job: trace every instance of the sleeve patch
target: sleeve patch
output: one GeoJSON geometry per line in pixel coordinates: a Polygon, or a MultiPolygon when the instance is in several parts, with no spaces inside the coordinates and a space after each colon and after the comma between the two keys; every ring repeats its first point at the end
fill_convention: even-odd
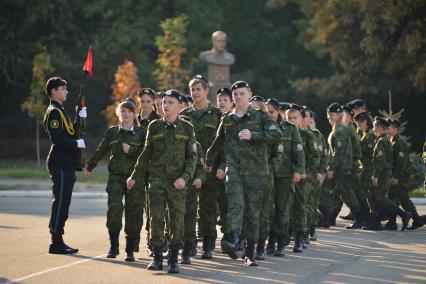
{"type": "Polygon", "coordinates": [[[403,152],[399,152],[399,156],[402,157],[404,157],[404,153],[403,152]]]}
{"type": "Polygon", "coordinates": [[[57,120],[52,120],[49,125],[51,125],[49,126],[53,129],[55,129],[59,127],[59,121],[57,120]]]}
{"type": "Polygon", "coordinates": [[[193,143],[193,147],[192,145],[193,151],[195,153],[197,153],[197,144],[195,143],[193,143]]]}
{"type": "Polygon", "coordinates": [[[269,130],[272,131],[276,130],[277,128],[273,123],[271,126],[270,124],[269,130]]]}
{"type": "Polygon", "coordinates": [[[380,149],[380,152],[379,150],[377,156],[382,156],[383,154],[383,153],[380,149]]]}
{"type": "Polygon", "coordinates": [[[278,152],[283,153],[284,149],[283,144],[279,144],[278,147],[278,152]]]}
{"type": "Polygon", "coordinates": [[[342,146],[342,142],[341,141],[337,141],[337,147],[341,147],[342,146]]]}
{"type": "Polygon", "coordinates": [[[297,150],[298,151],[303,151],[303,145],[301,144],[297,144],[297,148],[296,146],[297,150]]]}

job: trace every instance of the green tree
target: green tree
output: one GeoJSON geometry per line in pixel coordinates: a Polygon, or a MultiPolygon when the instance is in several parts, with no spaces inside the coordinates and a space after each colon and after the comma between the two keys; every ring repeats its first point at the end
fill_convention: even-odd
{"type": "Polygon", "coordinates": [[[33,62],[32,75],[31,90],[31,94],[21,105],[22,111],[26,112],[30,117],[35,119],[36,143],[36,148],[37,164],[39,168],[41,166],[40,155],[40,138],[39,136],[40,132],[39,128],[45,112],[46,108],[43,102],[45,95],[44,89],[46,80],[46,75],[50,74],[55,70],[51,64],[51,57],[48,51],[46,46],[41,46],[39,52],[35,56],[33,62]]]}

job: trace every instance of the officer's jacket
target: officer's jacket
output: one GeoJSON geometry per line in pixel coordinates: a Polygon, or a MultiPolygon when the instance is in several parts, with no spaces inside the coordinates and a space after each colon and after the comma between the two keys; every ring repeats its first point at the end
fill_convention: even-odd
{"type": "Polygon", "coordinates": [[[149,171],[149,180],[161,180],[167,183],[172,183],[179,178],[183,178],[187,184],[194,174],[197,162],[197,148],[193,126],[188,122],[179,118],[172,124],[166,121],[164,117],[153,121],[149,125],[144,149],[138,158],[136,165],[132,174],[132,178],[141,181],[145,175],[146,171],[149,171]]]}
{"type": "Polygon", "coordinates": [[[47,160],[47,167],[49,171],[56,170],[75,170],[76,163],[77,145],[74,125],[71,121],[63,106],[58,102],[51,100],[50,104],[46,111],[43,123],[45,131],[47,132],[52,143],[47,160]]]}
{"type": "Polygon", "coordinates": [[[284,120],[279,123],[283,136],[282,140],[283,150],[283,160],[280,166],[275,171],[275,176],[281,178],[287,177],[287,178],[292,176],[294,172],[305,174],[305,155],[299,130],[293,123],[284,120]]]}
{"type": "Polygon", "coordinates": [[[318,172],[318,170],[320,162],[320,154],[318,150],[318,147],[317,140],[313,133],[309,130],[300,128],[300,133],[302,140],[302,144],[304,149],[305,157],[305,170],[307,174],[314,174],[318,172]]]}
{"type": "Polygon", "coordinates": [[[392,146],[390,141],[386,134],[382,134],[381,136],[376,139],[375,147],[374,147],[372,163],[373,171],[373,176],[377,178],[382,176],[389,177],[392,175],[393,158],[392,157],[392,146]]]}
{"type": "Polygon", "coordinates": [[[362,133],[364,133],[362,137],[360,142],[362,154],[362,158],[361,159],[363,171],[370,171],[372,167],[372,159],[375,142],[376,138],[373,133],[371,129],[370,129],[365,132],[362,133]]]}
{"type": "Polygon", "coordinates": [[[145,130],[142,128],[134,125],[133,130],[126,130],[119,126],[113,126],[108,129],[93,155],[87,162],[87,170],[90,171],[95,168],[100,159],[108,153],[109,153],[109,158],[108,169],[110,174],[128,177],[131,173],[138,157],[142,150],[145,140],[145,130]],[[125,153],[122,148],[123,143],[129,144],[130,146],[128,153],[125,153]]]}
{"type": "Polygon", "coordinates": [[[145,133],[147,129],[150,122],[156,119],[160,118],[160,116],[154,111],[153,110],[148,118],[144,118],[140,112],[137,118],[139,122],[141,127],[145,129],[145,133]]]}
{"type": "Polygon", "coordinates": [[[246,113],[243,117],[238,117],[234,112],[230,112],[222,117],[216,137],[213,143],[207,152],[206,163],[209,167],[223,148],[225,155],[225,160],[228,173],[230,171],[240,175],[269,175],[268,164],[267,143],[282,143],[282,134],[280,129],[274,121],[265,113],[249,107],[246,113]],[[244,129],[249,129],[251,133],[251,141],[240,140],[238,133],[244,129]]]}
{"type": "Polygon", "coordinates": [[[317,172],[321,174],[325,173],[327,169],[328,159],[328,154],[326,142],[324,135],[317,129],[314,129],[310,128],[309,130],[313,133],[316,139],[317,143],[317,149],[319,153],[319,164],[317,172]]]}
{"type": "Polygon", "coordinates": [[[353,162],[351,138],[349,133],[346,127],[341,124],[337,124],[333,129],[329,136],[328,140],[329,148],[329,170],[339,172],[349,172],[352,170],[352,166],[353,162]]]}
{"type": "Polygon", "coordinates": [[[393,158],[393,177],[397,179],[401,179],[408,178],[410,174],[408,171],[409,161],[409,146],[405,139],[398,134],[390,139],[392,144],[393,158]]]}
{"type": "MultiPolygon", "coordinates": [[[[203,110],[197,110],[193,105],[182,110],[180,114],[182,116],[189,119],[194,128],[196,140],[200,143],[203,150],[209,149],[215,138],[222,114],[218,108],[214,106],[209,102],[207,108],[203,110]]],[[[218,168],[220,163],[217,159],[213,165],[214,170],[218,168]]],[[[213,172],[207,175],[210,177],[216,177],[216,171],[212,171],[213,172]]]]}

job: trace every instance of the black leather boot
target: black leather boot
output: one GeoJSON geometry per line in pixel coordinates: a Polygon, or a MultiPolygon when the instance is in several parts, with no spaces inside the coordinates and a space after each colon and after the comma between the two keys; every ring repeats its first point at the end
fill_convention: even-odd
{"type": "Polygon", "coordinates": [[[344,220],[355,220],[355,219],[352,213],[350,212],[345,216],[341,216],[343,215],[339,216],[339,217],[344,220]]]}
{"type": "Polygon", "coordinates": [[[116,257],[119,253],[119,232],[115,232],[109,231],[110,245],[110,249],[107,255],[107,258],[116,258],[116,257]]]}
{"type": "Polygon", "coordinates": [[[298,234],[295,239],[294,245],[293,252],[298,253],[302,253],[303,251],[303,244],[302,246],[303,239],[303,235],[298,234]]]}
{"type": "Polygon", "coordinates": [[[211,237],[209,236],[203,236],[203,253],[201,257],[203,259],[212,259],[211,242],[211,237]]]}
{"type": "Polygon", "coordinates": [[[255,243],[253,242],[247,242],[246,246],[245,247],[245,256],[244,261],[246,266],[254,266],[252,267],[258,266],[256,262],[254,257],[254,253],[255,243]]]}
{"type": "Polygon", "coordinates": [[[368,221],[367,223],[368,218],[366,214],[360,209],[355,209],[351,211],[354,213],[352,213],[355,219],[355,221],[354,223],[350,225],[345,227],[347,229],[360,229],[367,225],[368,221]]]}
{"type": "Polygon", "coordinates": [[[140,232],[136,235],[133,249],[134,252],[139,252],[139,247],[141,238],[140,237],[140,232]]]}
{"type": "Polygon", "coordinates": [[[397,224],[396,221],[396,215],[392,215],[394,216],[389,216],[388,221],[383,227],[383,230],[398,230],[397,224]]]}
{"type": "Polygon", "coordinates": [[[270,255],[274,254],[275,250],[275,247],[276,239],[275,235],[271,232],[269,236],[268,243],[266,248],[266,252],[269,256],[270,255]]]}
{"type": "Polygon", "coordinates": [[[224,238],[223,237],[221,241],[222,251],[226,254],[227,254],[233,259],[237,259],[238,257],[238,252],[239,236],[236,234],[232,234],[228,235],[225,235],[224,238]]]}
{"type": "Polygon", "coordinates": [[[135,239],[135,238],[130,236],[126,236],[126,240],[125,257],[125,261],[131,262],[135,261],[133,250],[135,239]]]}
{"type": "Polygon", "coordinates": [[[311,225],[309,229],[310,240],[313,241],[317,241],[316,227],[315,225],[311,225]]]}
{"type": "Polygon", "coordinates": [[[70,247],[64,243],[63,239],[62,234],[58,235],[52,235],[52,243],[49,247],[49,253],[52,254],[73,254],[78,252],[78,249],[77,249],[70,247]]]}
{"type": "Polygon", "coordinates": [[[191,264],[190,253],[192,242],[190,242],[186,241],[183,248],[182,252],[181,261],[180,263],[183,264],[191,264]]]}
{"type": "Polygon", "coordinates": [[[266,239],[264,238],[260,239],[259,239],[257,243],[255,259],[258,260],[265,260],[265,245],[266,239]]]}
{"type": "Polygon", "coordinates": [[[412,215],[410,212],[403,211],[402,209],[398,208],[397,215],[400,216],[400,217],[402,221],[402,226],[401,231],[405,231],[406,230],[410,219],[412,215]]]}
{"type": "Polygon", "coordinates": [[[285,247],[285,240],[283,239],[279,239],[277,243],[278,243],[277,248],[274,254],[275,257],[284,257],[285,253],[284,251],[285,247]]]}
{"type": "Polygon", "coordinates": [[[329,223],[332,213],[333,213],[331,209],[321,204],[320,203],[318,208],[321,213],[322,217],[321,227],[325,228],[329,228],[330,227],[330,223],[329,223]]]}
{"type": "Polygon", "coordinates": [[[179,250],[177,249],[170,249],[168,255],[169,256],[168,261],[168,273],[174,274],[178,274],[179,273],[178,258],[179,250]]]}
{"type": "Polygon", "coordinates": [[[196,239],[191,242],[190,256],[193,257],[197,255],[197,245],[198,241],[196,239]]]}
{"type": "Polygon", "coordinates": [[[380,231],[382,230],[382,225],[381,225],[379,216],[376,214],[372,213],[371,215],[370,213],[370,217],[368,222],[367,225],[362,227],[363,230],[367,230],[380,231]]]}
{"type": "Polygon", "coordinates": [[[159,271],[163,269],[163,254],[161,248],[154,248],[153,251],[153,262],[150,263],[147,268],[148,270],[152,270],[159,271]]]}
{"type": "Polygon", "coordinates": [[[412,217],[413,221],[411,226],[406,229],[409,230],[414,230],[418,228],[423,226],[424,224],[423,220],[420,217],[417,212],[413,212],[412,215],[412,217]]]}

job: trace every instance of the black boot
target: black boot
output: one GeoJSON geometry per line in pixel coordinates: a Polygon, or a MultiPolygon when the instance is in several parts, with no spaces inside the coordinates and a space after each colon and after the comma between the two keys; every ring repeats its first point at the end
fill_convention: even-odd
{"type": "Polygon", "coordinates": [[[110,249],[107,255],[107,258],[116,258],[116,257],[119,253],[119,232],[115,232],[109,231],[110,245],[110,249]]]}
{"type": "Polygon", "coordinates": [[[296,238],[295,239],[294,245],[293,252],[297,253],[301,253],[303,252],[303,248],[302,244],[303,240],[303,235],[297,234],[296,238]]]}
{"type": "Polygon", "coordinates": [[[345,216],[341,216],[343,215],[339,216],[339,217],[344,220],[355,220],[355,219],[352,213],[350,212],[345,216]]]}
{"type": "Polygon", "coordinates": [[[62,235],[62,234],[58,235],[52,235],[52,243],[49,247],[49,253],[52,254],[73,254],[78,252],[78,249],[73,248],[66,245],[63,240],[62,235]]]}
{"type": "Polygon", "coordinates": [[[336,221],[337,217],[340,212],[340,209],[334,209],[332,212],[332,213],[329,219],[329,225],[332,226],[336,226],[336,221]]]}
{"type": "Polygon", "coordinates": [[[396,221],[396,215],[392,215],[394,216],[389,216],[389,219],[387,223],[383,226],[383,230],[398,230],[397,224],[396,221]]]}
{"type": "Polygon", "coordinates": [[[309,235],[308,234],[304,234],[303,238],[302,239],[302,247],[303,249],[307,249],[308,248],[308,244],[310,243],[309,239],[309,235]]]}
{"type": "Polygon", "coordinates": [[[351,211],[354,213],[352,213],[355,219],[355,222],[352,224],[348,226],[345,226],[346,229],[360,229],[367,225],[368,221],[367,223],[368,218],[366,214],[360,209],[355,209],[351,211]]]}
{"type": "Polygon", "coordinates": [[[283,239],[279,239],[277,243],[278,243],[277,249],[274,254],[275,257],[284,257],[285,253],[284,251],[285,247],[285,240],[283,239]]]}
{"type": "Polygon", "coordinates": [[[237,259],[238,257],[238,250],[239,236],[236,234],[231,234],[229,235],[225,234],[221,241],[221,245],[222,251],[226,254],[227,254],[233,259],[237,259]]]}
{"type": "Polygon", "coordinates": [[[370,213],[370,217],[368,222],[367,225],[362,227],[363,230],[367,230],[380,231],[382,230],[382,225],[381,225],[379,216],[376,214],[372,213],[371,215],[370,213]]]}
{"type": "Polygon", "coordinates": [[[150,263],[147,268],[148,270],[152,270],[159,271],[163,269],[163,254],[161,250],[161,248],[154,248],[153,251],[153,262],[150,263]]]}
{"type": "Polygon", "coordinates": [[[276,240],[275,234],[271,233],[270,233],[267,246],[266,249],[266,254],[270,255],[274,254],[275,250],[275,246],[276,240]]]}
{"type": "Polygon", "coordinates": [[[135,261],[133,250],[134,245],[135,241],[135,238],[130,236],[126,236],[126,240],[125,257],[125,261],[131,262],[135,261]]]}
{"type": "Polygon", "coordinates": [[[139,247],[141,238],[140,237],[140,232],[136,235],[133,249],[134,252],[139,252],[139,247]]]}
{"type": "Polygon", "coordinates": [[[180,263],[183,264],[191,264],[190,253],[191,248],[192,244],[192,242],[186,241],[183,248],[182,252],[181,261],[180,263]]]}
{"type": "Polygon", "coordinates": [[[308,227],[307,231],[304,238],[304,242],[307,246],[310,242],[310,227],[308,227]]]}
{"type": "Polygon", "coordinates": [[[329,223],[333,212],[331,209],[321,204],[320,203],[318,209],[320,210],[322,217],[322,222],[321,226],[324,228],[328,228],[330,227],[330,223],[329,223]]]}
{"type": "Polygon", "coordinates": [[[197,255],[197,242],[198,242],[196,239],[191,242],[190,256],[193,257],[197,255]]]}
{"type": "Polygon", "coordinates": [[[255,259],[258,260],[265,260],[265,245],[266,239],[264,238],[260,239],[259,239],[257,243],[256,254],[255,259]]]}
{"type": "Polygon", "coordinates": [[[246,246],[245,247],[245,256],[244,261],[246,266],[258,266],[256,262],[254,257],[254,253],[255,243],[253,242],[247,242],[246,246]]]}
{"type": "Polygon", "coordinates": [[[168,261],[168,273],[174,274],[178,274],[179,273],[178,258],[179,250],[177,249],[170,249],[168,255],[169,256],[168,261]]]}
{"type": "Polygon", "coordinates": [[[410,219],[412,215],[410,212],[403,211],[402,209],[398,208],[397,215],[400,216],[400,217],[402,221],[402,226],[401,231],[405,231],[406,230],[410,219]]]}
{"type": "Polygon", "coordinates": [[[315,225],[311,225],[309,230],[310,240],[315,241],[317,241],[316,228],[316,226],[315,225]]]}
{"type": "Polygon", "coordinates": [[[216,244],[216,242],[217,236],[212,237],[210,239],[210,243],[211,243],[210,245],[211,251],[215,250],[216,244]]]}
{"type": "Polygon", "coordinates": [[[203,253],[201,257],[203,259],[212,259],[211,242],[211,238],[208,236],[204,235],[203,238],[203,253]]]}
{"type": "Polygon", "coordinates": [[[414,230],[418,228],[423,226],[424,224],[423,220],[420,217],[417,212],[413,212],[412,217],[413,221],[411,226],[406,229],[409,230],[414,230]]]}

